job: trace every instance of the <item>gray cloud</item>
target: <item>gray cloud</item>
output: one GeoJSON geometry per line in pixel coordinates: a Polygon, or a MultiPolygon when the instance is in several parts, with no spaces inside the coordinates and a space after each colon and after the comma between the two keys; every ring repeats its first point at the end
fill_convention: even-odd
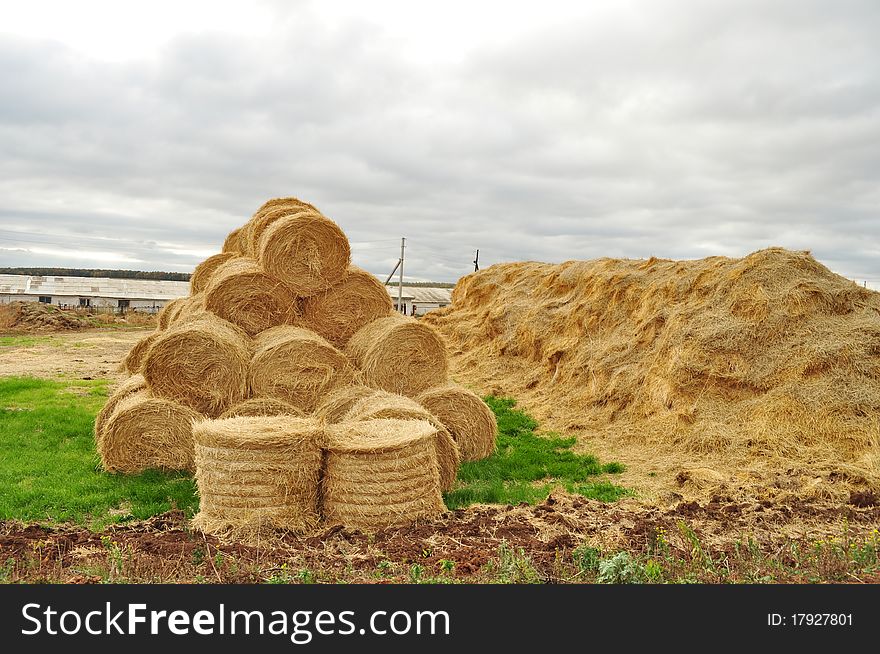
{"type": "Polygon", "coordinates": [[[596,20],[566,20],[500,46],[485,46],[454,63],[420,64],[402,57],[393,39],[377,26],[351,20],[327,28],[300,6],[280,11],[274,31],[263,40],[216,34],[180,35],[151,60],[102,64],[58,44],[0,34],[0,249],[0,260],[11,265],[85,265],[81,259],[66,261],[64,251],[112,251],[133,261],[120,267],[189,270],[201,258],[193,252],[217,250],[226,232],[239,225],[268,197],[295,194],[315,204],[342,225],[353,242],[356,262],[379,274],[394,266],[399,235],[408,236],[408,275],[449,281],[470,270],[474,248],[481,248],[481,262],[532,259],[555,261],[602,256],[693,258],[715,254],[740,255],[769,244],[809,250],[838,272],[880,285],[879,171],[880,167],[880,5],[874,2],[748,2],[645,2],[596,20]],[[33,246],[61,250],[58,255],[28,253],[33,246]]]}

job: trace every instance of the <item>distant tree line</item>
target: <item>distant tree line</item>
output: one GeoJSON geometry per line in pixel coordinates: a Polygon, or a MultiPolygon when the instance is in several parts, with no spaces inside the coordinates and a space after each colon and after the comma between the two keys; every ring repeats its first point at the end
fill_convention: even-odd
{"type": "Polygon", "coordinates": [[[127,279],[136,279],[166,281],[189,281],[191,274],[172,272],[96,269],[64,268],[22,268],[0,267],[0,274],[6,274],[40,276],[67,276],[127,279]]]}

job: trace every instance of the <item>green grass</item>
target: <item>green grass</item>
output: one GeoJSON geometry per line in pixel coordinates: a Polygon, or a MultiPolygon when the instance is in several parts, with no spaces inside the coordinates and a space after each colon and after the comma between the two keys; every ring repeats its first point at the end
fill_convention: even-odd
{"type": "Polygon", "coordinates": [[[571,448],[576,444],[576,438],[537,434],[538,423],[524,412],[515,409],[515,400],[490,396],[485,400],[495,414],[498,422],[497,452],[492,456],[480,461],[463,463],[460,467],[456,487],[445,495],[446,505],[452,509],[479,503],[517,504],[521,502],[532,504],[545,500],[554,487],[562,487],[571,492],[602,501],[613,501],[631,492],[606,480],[596,480],[597,476],[622,473],[624,467],[618,463],[601,464],[594,456],[574,453],[571,448]]]}
{"type": "Polygon", "coordinates": [[[192,512],[198,504],[194,481],[189,475],[154,471],[132,476],[113,475],[100,470],[92,433],[95,415],[106,400],[108,384],[106,380],[51,381],[32,378],[1,378],[0,383],[0,519],[55,522],[69,521],[97,526],[130,518],[143,519],[176,507],[192,512]]]}
{"type": "Polygon", "coordinates": [[[35,345],[44,344],[52,342],[54,338],[47,336],[0,336],[0,347],[31,347],[35,345]]]}

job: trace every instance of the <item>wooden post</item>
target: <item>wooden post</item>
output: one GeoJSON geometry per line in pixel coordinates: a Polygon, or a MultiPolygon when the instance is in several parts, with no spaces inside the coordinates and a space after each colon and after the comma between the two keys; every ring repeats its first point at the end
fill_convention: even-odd
{"type": "Polygon", "coordinates": [[[477,249],[476,252],[475,258],[473,262],[474,264],[474,270],[475,272],[479,271],[479,249],[477,249]]]}
{"type": "Polygon", "coordinates": [[[403,294],[402,290],[403,286],[404,270],[405,246],[406,237],[402,237],[401,242],[401,249],[399,271],[398,303],[398,311],[405,314],[402,301],[403,294]]]}

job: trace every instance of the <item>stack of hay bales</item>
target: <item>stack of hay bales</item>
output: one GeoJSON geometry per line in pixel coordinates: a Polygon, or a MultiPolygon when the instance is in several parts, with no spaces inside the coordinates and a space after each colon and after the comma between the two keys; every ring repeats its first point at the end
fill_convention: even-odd
{"type": "Polygon", "coordinates": [[[477,395],[449,383],[444,341],[427,324],[394,312],[388,291],[374,276],[350,264],[350,245],[340,228],[311,205],[293,198],[278,198],[265,203],[244,226],[228,234],[222,251],[200,263],[191,277],[191,296],[170,302],[159,315],[158,329],[135,345],[123,363],[132,376],[112,396],[96,421],[95,437],[105,470],[134,473],[150,468],[194,470],[202,501],[194,525],[211,533],[242,534],[262,526],[306,531],[324,522],[368,529],[400,524],[444,511],[441,493],[453,487],[460,462],[487,457],[494,451],[496,427],[493,415],[477,395]]]}

